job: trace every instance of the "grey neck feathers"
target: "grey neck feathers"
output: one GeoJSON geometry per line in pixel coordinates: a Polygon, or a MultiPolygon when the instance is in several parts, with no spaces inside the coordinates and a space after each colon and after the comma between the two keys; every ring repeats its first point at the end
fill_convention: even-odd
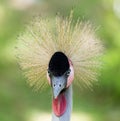
{"type": "Polygon", "coordinates": [[[67,102],[67,107],[66,111],[61,117],[57,117],[54,113],[53,111],[52,116],[52,121],[70,121],[72,108],[72,85],[66,90],[65,94],[67,102]]]}

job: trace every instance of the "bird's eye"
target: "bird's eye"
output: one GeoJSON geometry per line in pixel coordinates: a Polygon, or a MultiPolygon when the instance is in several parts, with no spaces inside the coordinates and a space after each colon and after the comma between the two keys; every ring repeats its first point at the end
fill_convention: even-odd
{"type": "Polygon", "coordinates": [[[51,74],[49,69],[48,72],[49,77],[51,74]]]}
{"type": "Polygon", "coordinates": [[[69,69],[66,74],[68,77],[70,74],[71,70],[69,69]]]}

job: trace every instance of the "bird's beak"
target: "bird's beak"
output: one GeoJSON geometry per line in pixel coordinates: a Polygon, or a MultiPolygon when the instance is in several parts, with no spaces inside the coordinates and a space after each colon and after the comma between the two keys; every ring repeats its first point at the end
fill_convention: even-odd
{"type": "Polygon", "coordinates": [[[63,76],[59,76],[61,77],[53,77],[51,81],[53,92],[53,97],[56,99],[63,89],[65,89],[67,81],[65,77],[63,76]]]}

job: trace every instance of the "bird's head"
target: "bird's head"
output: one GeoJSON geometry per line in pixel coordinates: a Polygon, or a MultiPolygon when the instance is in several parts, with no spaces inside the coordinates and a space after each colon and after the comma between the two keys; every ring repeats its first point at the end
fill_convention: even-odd
{"type": "Polygon", "coordinates": [[[51,85],[53,92],[53,98],[55,99],[70,86],[74,78],[74,71],[72,62],[70,61],[66,55],[62,52],[55,52],[52,56],[51,58],[48,66],[47,77],[48,80],[50,85],[51,85]]]}

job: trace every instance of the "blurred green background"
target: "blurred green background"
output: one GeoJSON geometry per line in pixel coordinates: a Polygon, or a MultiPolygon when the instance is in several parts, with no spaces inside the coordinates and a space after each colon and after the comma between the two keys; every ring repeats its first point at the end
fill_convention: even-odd
{"type": "MultiPolygon", "coordinates": [[[[94,85],[92,91],[86,89],[80,92],[76,89],[74,89],[74,100],[73,113],[74,113],[80,116],[91,117],[91,119],[84,118],[82,121],[120,121],[120,0],[63,0],[59,1],[55,0],[47,1],[49,0],[4,0],[0,0],[0,121],[43,121],[40,119],[32,119],[32,115],[38,112],[41,112],[38,114],[46,113],[51,114],[51,97],[50,88],[49,88],[42,92],[35,92],[30,88],[28,86],[17,64],[15,57],[15,50],[14,48],[16,44],[16,36],[23,30],[23,26],[25,21],[29,21],[29,17],[33,13],[39,12],[55,16],[58,11],[66,17],[72,8],[74,11],[74,20],[77,20],[78,16],[83,21],[87,21],[87,20],[91,21],[93,25],[99,28],[96,34],[100,37],[103,42],[106,49],[103,59],[104,61],[104,65],[103,69],[99,78],[99,83],[94,85]]],[[[78,117],[76,121],[81,121],[78,117]]]]}

